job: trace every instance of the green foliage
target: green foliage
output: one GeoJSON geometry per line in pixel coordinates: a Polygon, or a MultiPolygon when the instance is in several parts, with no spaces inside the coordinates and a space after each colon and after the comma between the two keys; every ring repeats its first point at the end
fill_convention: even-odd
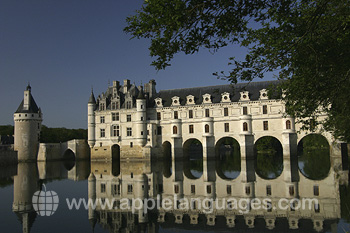
{"type": "Polygon", "coordinates": [[[328,176],[330,168],[330,148],[328,143],[326,139],[321,135],[314,134],[310,134],[305,137],[299,142],[298,149],[298,153],[299,167],[302,173],[307,177],[314,180],[319,180],[323,179],[328,176]]]}
{"type": "Polygon", "coordinates": [[[54,143],[65,142],[74,139],[87,139],[87,130],[85,129],[76,129],[56,128],[49,128],[43,125],[41,131],[41,133],[40,142],[47,143],[54,143]]]}
{"type": "Polygon", "coordinates": [[[163,69],[168,66],[176,53],[194,54],[201,48],[207,48],[213,52],[230,44],[237,44],[247,48],[247,53],[245,59],[241,61],[231,57],[228,64],[233,68],[228,74],[217,71],[214,75],[234,83],[240,81],[251,81],[256,78],[263,78],[266,72],[278,72],[277,77],[283,81],[278,89],[284,89],[287,114],[298,118],[306,130],[314,131],[320,123],[336,137],[345,141],[350,141],[349,107],[350,95],[348,89],[350,85],[350,5],[348,1],[338,0],[258,0],[251,1],[241,0],[222,0],[218,1],[196,0],[146,0],[140,10],[133,16],[127,18],[127,27],[123,30],[136,38],[147,38],[151,40],[150,55],[156,57],[152,64],[158,69],[163,69]],[[319,119],[320,114],[327,115],[326,120],[319,119]]]}
{"type": "Polygon", "coordinates": [[[277,177],[282,173],[283,169],[283,149],[281,144],[275,137],[266,136],[259,139],[255,144],[255,158],[256,158],[255,162],[256,172],[263,178],[268,179],[277,177]]]}
{"type": "Polygon", "coordinates": [[[2,125],[4,126],[0,126],[0,135],[14,135],[14,126],[10,125],[2,125]]]}

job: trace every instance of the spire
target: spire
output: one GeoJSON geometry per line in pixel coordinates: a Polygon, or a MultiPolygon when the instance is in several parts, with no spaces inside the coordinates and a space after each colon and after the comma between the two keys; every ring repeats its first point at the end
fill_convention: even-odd
{"type": "Polygon", "coordinates": [[[96,102],[93,91],[93,88],[91,88],[91,93],[88,103],[91,104],[89,103],[96,104],[96,102]]]}
{"type": "Polygon", "coordinates": [[[138,95],[137,98],[138,99],[145,99],[144,95],[143,88],[144,87],[140,86],[140,90],[138,95]]]}
{"type": "Polygon", "coordinates": [[[31,91],[30,81],[29,83],[28,81],[28,84],[26,88],[27,91],[31,91]]]}

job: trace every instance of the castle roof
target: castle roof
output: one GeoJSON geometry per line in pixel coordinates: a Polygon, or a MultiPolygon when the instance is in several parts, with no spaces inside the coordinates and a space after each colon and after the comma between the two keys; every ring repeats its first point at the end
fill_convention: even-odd
{"type": "Polygon", "coordinates": [[[23,107],[24,103],[24,100],[22,100],[22,101],[15,113],[38,113],[39,111],[39,109],[33,97],[29,91],[29,107],[26,111],[23,107]]]}
{"type": "Polygon", "coordinates": [[[164,90],[159,91],[155,98],[162,98],[164,108],[172,105],[172,97],[176,96],[180,97],[180,104],[185,106],[186,102],[186,97],[189,95],[194,95],[196,103],[203,103],[203,94],[210,94],[212,103],[220,103],[221,99],[222,99],[221,94],[226,92],[230,94],[230,98],[232,102],[236,102],[240,100],[240,91],[249,91],[249,97],[251,101],[259,100],[260,94],[260,90],[269,88],[277,85],[281,81],[261,81],[263,82],[240,83],[234,85],[232,84],[212,86],[199,87],[189,88],[176,89],[164,90]]]}
{"type": "Polygon", "coordinates": [[[96,104],[96,101],[92,90],[91,93],[88,103],[91,103],[96,104]]]}

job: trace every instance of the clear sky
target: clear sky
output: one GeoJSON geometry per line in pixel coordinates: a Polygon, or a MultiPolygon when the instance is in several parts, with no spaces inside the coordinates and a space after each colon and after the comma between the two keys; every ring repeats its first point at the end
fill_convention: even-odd
{"type": "Polygon", "coordinates": [[[43,111],[44,117],[44,124],[50,127],[87,128],[87,102],[93,85],[95,96],[106,90],[109,81],[129,79],[136,84],[145,83],[154,78],[157,84],[156,90],[226,84],[226,81],[218,80],[212,75],[213,72],[230,69],[227,65],[229,56],[242,57],[245,49],[234,46],[224,48],[213,55],[207,50],[202,50],[198,53],[193,55],[179,54],[175,56],[171,66],[166,69],[157,72],[150,64],[152,60],[148,52],[149,41],[136,39],[130,40],[130,36],[123,32],[126,17],[133,14],[142,4],[143,0],[0,0],[0,109],[0,125],[13,124],[13,114],[23,98],[23,92],[29,80],[34,98],[43,111]]]}

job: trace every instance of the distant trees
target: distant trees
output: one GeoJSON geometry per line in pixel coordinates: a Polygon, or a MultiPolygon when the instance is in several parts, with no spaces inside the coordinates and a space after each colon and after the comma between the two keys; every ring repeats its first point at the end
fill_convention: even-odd
{"type": "MultiPolygon", "coordinates": [[[[87,139],[87,130],[85,129],[78,129],[56,128],[50,128],[44,125],[43,124],[41,131],[40,142],[45,143],[56,143],[68,141],[74,139],[87,139]]],[[[14,126],[8,125],[3,125],[5,126],[0,126],[0,135],[13,135],[14,133],[14,126]]]]}

